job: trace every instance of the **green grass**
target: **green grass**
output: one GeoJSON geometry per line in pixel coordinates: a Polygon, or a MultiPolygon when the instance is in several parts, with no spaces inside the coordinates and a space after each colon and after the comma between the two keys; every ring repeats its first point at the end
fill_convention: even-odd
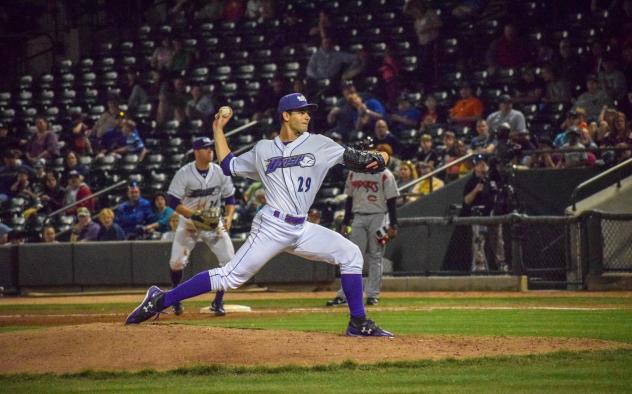
{"type": "Polygon", "coordinates": [[[364,366],[351,363],[311,367],[281,367],[277,368],[249,367],[232,368],[219,366],[200,367],[166,372],[143,371],[136,374],[88,372],[77,374],[57,376],[51,375],[22,375],[0,376],[0,392],[12,392],[64,393],[81,391],[94,392],[158,392],[285,393],[328,393],[332,392],[349,393],[397,393],[428,392],[445,393],[482,392],[515,393],[525,392],[588,393],[600,392],[617,393],[629,392],[632,381],[632,351],[626,350],[570,353],[562,352],[538,356],[484,358],[476,359],[387,363],[364,366]]]}

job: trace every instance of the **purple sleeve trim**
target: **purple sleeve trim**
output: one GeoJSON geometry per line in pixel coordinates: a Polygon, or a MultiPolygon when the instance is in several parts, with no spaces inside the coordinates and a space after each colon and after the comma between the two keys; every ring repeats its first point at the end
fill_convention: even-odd
{"type": "Polygon", "coordinates": [[[231,152],[222,160],[221,164],[220,164],[224,174],[227,176],[231,176],[232,174],[230,168],[230,163],[233,158],[235,158],[235,155],[231,152]]]}
{"type": "Polygon", "coordinates": [[[236,200],[234,196],[234,195],[227,197],[224,201],[225,205],[236,205],[236,200]]]}
{"type": "Polygon", "coordinates": [[[171,208],[175,210],[177,206],[181,203],[181,200],[178,198],[170,194],[167,194],[167,205],[171,208]]]}

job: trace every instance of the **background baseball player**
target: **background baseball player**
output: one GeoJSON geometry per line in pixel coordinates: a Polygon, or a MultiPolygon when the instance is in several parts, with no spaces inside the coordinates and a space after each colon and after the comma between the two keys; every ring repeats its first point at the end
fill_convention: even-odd
{"type": "Polygon", "coordinates": [[[285,251],[313,260],[325,261],[340,266],[342,287],[345,293],[350,311],[350,320],[345,334],[351,336],[380,336],[393,337],[391,333],[380,328],[371,320],[367,319],[362,298],[362,256],[358,247],[338,233],[316,224],[305,221],[307,213],[328,170],[336,164],[344,162],[350,169],[358,171],[382,171],[388,158],[387,154],[366,152],[343,147],[326,136],[307,133],[311,113],[317,106],[309,103],[301,93],[293,93],[280,98],[277,110],[282,125],[279,135],[273,140],[261,140],[248,152],[236,158],[229,150],[223,130],[232,115],[230,109],[221,108],[213,123],[216,151],[225,174],[242,176],[261,181],[266,192],[266,204],[255,216],[249,237],[228,264],[223,267],[199,273],[173,290],[164,292],[155,286],[149,288],[143,301],[127,318],[126,324],[136,324],[148,319],[174,303],[213,290],[224,290],[238,288],[255,274],[274,256],[285,251]]]}
{"type": "MultiPolygon", "coordinates": [[[[189,255],[198,240],[202,240],[217,257],[220,266],[224,266],[234,255],[234,249],[228,233],[230,229],[235,208],[234,188],[231,178],[224,175],[221,168],[216,164],[212,163],[213,157],[212,142],[208,136],[194,140],[193,145],[195,161],[188,163],[178,170],[172,180],[168,190],[168,205],[174,209],[180,214],[179,223],[174,236],[170,260],[171,278],[174,289],[180,282],[185,268],[189,260],[189,255]],[[224,200],[225,216],[223,222],[221,216],[221,204],[224,200]]],[[[224,291],[218,290],[211,305],[211,309],[217,315],[224,315],[223,298],[224,291]]],[[[176,315],[180,315],[184,311],[179,301],[172,305],[176,315]]]]}
{"type": "MultiPolygon", "coordinates": [[[[350,171],[345,184],[345,193],[347,197],[345,208],[345,214],[342,225],[344,233],[351,222],[351,232],[348,238],[361,249],[368,268],[368,277],[365,283],[365,291],[367,296],[366,305],[378,305],[383,271],[383,257],[386,243],[389,238],[394,238],[397,233],[396,200],[399,195],[395,178],[390,170],[386,169],[384,171],[374,174],[350,171]]],[[[347,303],[344,292],[341,288],[334,299],[327,302],[326,306],[335,306],[347,303]]]]}

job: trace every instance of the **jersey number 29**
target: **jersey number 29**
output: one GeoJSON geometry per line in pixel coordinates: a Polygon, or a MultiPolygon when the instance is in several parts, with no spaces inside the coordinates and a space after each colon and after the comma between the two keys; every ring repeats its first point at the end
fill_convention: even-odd
{"type": "Polygon", "coordinates": [[[298,192],[308,192],[311,186],[311,179],[310,177],[304,178],[302,176],[298,178],[299,187],[298,185],[298,192]]]}

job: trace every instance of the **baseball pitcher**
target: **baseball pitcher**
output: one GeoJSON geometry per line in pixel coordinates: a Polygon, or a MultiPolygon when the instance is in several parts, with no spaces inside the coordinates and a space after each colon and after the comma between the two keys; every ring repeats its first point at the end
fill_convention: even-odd
{"type": "Polygon", "coordinates": [[[307,133],[311,112],[318,107],[314,104],[310,104],[302,94],[294,93],[281,97],[276,111],[282,124],[279,136],[271,140],[261,140],[248,152],[238,157],[234,156],[228,146],[223,129],[232,116],[232,111],[220,109],[213,123],[216,153],[225,174],[246,177],[263,182],[267,203],[255,216],[249,237],[236,254],[225,266],[200,273],[174,289],[165,292],[155,286],[149,288],[143,301],[127,318],[126,324],[137,324],[148,319],[177,302],[205,292],[238,288],[254,275],[272,258],[281,252],[288,252],[313,260],[317,260],[339,265],[341,272],[341,281],[350,311],[350,319],[346,331],[347,336],[366,336],[393,337],[392,333],[382,329],[366,317],[363,300],[362,277],[362,255],[359,248],[340,234],[314,223],[306,221],[307,213],[328,170],[336,164],[344,162],[351,170],[369,172],[382,172],[389,158],[386,153],[368,152],[341,146],[326,136],[307,133]]]}
{"type": "MultiPolygon", "coordinates": [[[[174,176],[168,190],[168,205],[181,215],[173,240],[170,261],[170,270],[172,283],[174,288],[181,282],[184,268],[188,265],[189,255],[198,240],[202,240],[217,257],[220,266],[224,266],[234,255],[234,249],[228,233],[230,229],[235,206],[235,189],[230,177],[225,176],[219,166],[213,163],[212,141],[207,137],[196,139],[193,143],[195,161],[188,163],[178,170],[174,176]],[[225,216],[222,221],[221,212],[222,201],[224,201],[225,216]]],[[[216,315],[221,316],[225,314],[223,303],[223,291],[218,289],[210,308],[216,315]]],[[[182,314],[183,310],[181,303],[177,302],[172,305],[176,315],[182,314]]]]}

